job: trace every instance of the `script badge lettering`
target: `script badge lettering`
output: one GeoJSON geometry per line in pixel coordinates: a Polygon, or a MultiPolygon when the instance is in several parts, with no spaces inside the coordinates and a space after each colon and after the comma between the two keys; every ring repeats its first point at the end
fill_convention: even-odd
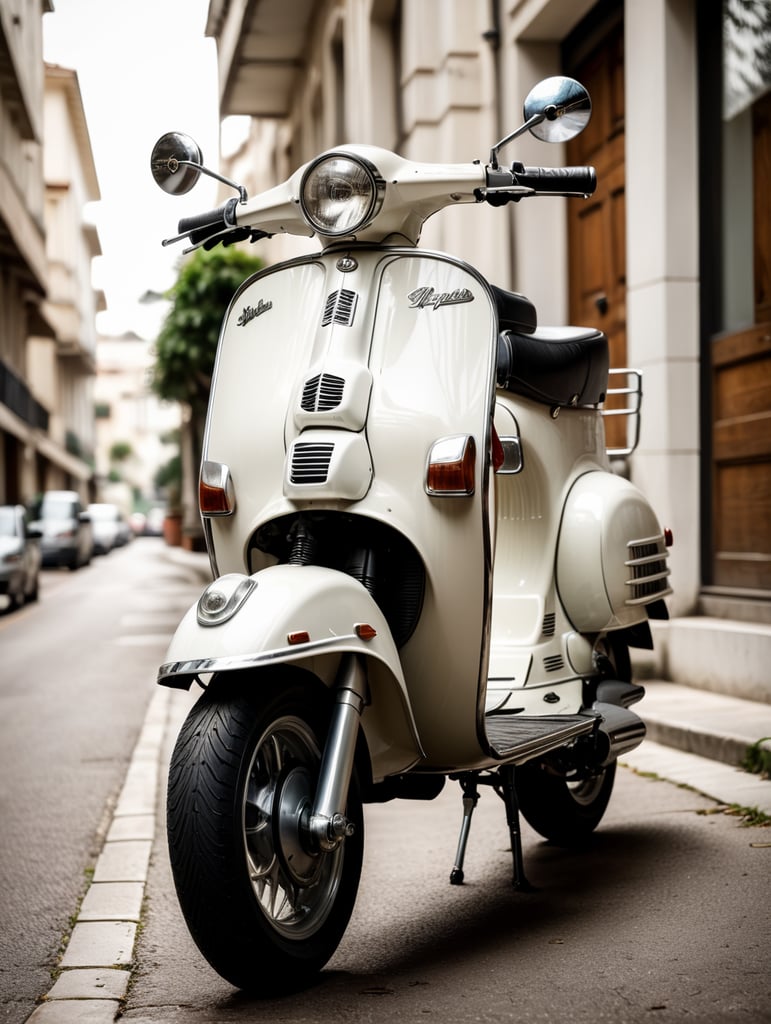
{"type": "Polygon", "coordinates": [[[474,295],[469,289],[460,288],[450,292],[436,292],[432,287],[421,287],[409,293],[407,297],[411,308],[425,308],[430,307],[435,310],[443,306],[470,302],[474,300],[474,295]]]}
{"type": "Polygon", "coordinates": [[[271,309],[273,305],[272,301],[267,301],[260,299],[256,307],[252,306],[246,306],[238,318],[237,323],[238,326],[244,326],[257,317],[271,309]]]}

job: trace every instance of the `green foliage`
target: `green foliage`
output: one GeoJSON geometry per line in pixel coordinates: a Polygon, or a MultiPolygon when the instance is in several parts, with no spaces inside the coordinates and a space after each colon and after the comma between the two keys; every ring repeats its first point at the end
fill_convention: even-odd
{"type": "Polygon", "coordinates": [[[208,251],[198,248],[182,266],[177,282],[170,292],[172,306],[156,340],[156,360],[151,379],[153,390],[164,400],[188,403],[198,414],[204,410],[208,401],[212,373],[221,324],[226,309],[236,290],[247,277],[262,267],[260,260],[235,247],[218,247],[208,251]]]}
{"type": "Polygon", "coordinates": [[[741,766],[744,770],[761,775],[765,777],[771,777],[771,744],[771,737],[763,737],[748,748],[741,766]]]}
{"type": "Polygon", "coordinates": [[[109,451],[109,457],[111,462],[123,462],[133,455],[133,450],[131,444],[126,441],[116,441],[111,447],[109,451]]]}
{"type": "Polygon", "coordinates": [[[156,489],[173,488],[179,488],[182,476],[181,463],[180,455],[176,454],[165,463],[158,468],[154,476],[154,485],[156,489]]]}

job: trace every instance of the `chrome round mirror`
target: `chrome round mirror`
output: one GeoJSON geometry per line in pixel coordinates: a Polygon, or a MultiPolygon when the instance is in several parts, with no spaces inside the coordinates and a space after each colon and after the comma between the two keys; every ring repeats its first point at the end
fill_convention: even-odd
{"type": "Polygon", "coordinates": [[[200,148],[192,138],[184,134],[173,132],[163,135],[154,146],[151,156],[151,169],[154,180],[168,194],[181,195],[190,191],[199,180],[203,158],[200,148]]]}
{"type": "Polygon", "coordinates": [[[591,102],[588,92],[580,83],[569,77],[555,76],[539,82],[528,95],[524,104],[524,116],[526,122],[535,121],[528,129],[533,135],[543,141],[557,143],[568,141],[578,135],[585,127],[591,116],[591,102]]]}

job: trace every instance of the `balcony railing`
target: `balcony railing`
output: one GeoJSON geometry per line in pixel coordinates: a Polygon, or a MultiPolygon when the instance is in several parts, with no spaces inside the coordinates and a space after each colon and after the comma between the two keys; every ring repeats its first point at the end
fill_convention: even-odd
{"type": "Polygon", "coordinates": [[[29,426],[47,432],[49,425],[49,413],[31,394],[25,382],[12,371],[4,362],[0,360],[0,402],[29,426]]]}

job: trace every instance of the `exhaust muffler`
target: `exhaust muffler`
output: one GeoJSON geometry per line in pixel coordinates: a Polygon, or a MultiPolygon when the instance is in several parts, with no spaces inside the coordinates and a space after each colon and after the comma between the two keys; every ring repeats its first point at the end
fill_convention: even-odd
{"type": "Polygon", "coordinates": [[[644,739],[647,731],[645,724],[635,713],[624,707],[596,700],[591,709],[602,717],[595,735],[598,765],[604,767],[623,754],[637,747],[644,739]]]}

